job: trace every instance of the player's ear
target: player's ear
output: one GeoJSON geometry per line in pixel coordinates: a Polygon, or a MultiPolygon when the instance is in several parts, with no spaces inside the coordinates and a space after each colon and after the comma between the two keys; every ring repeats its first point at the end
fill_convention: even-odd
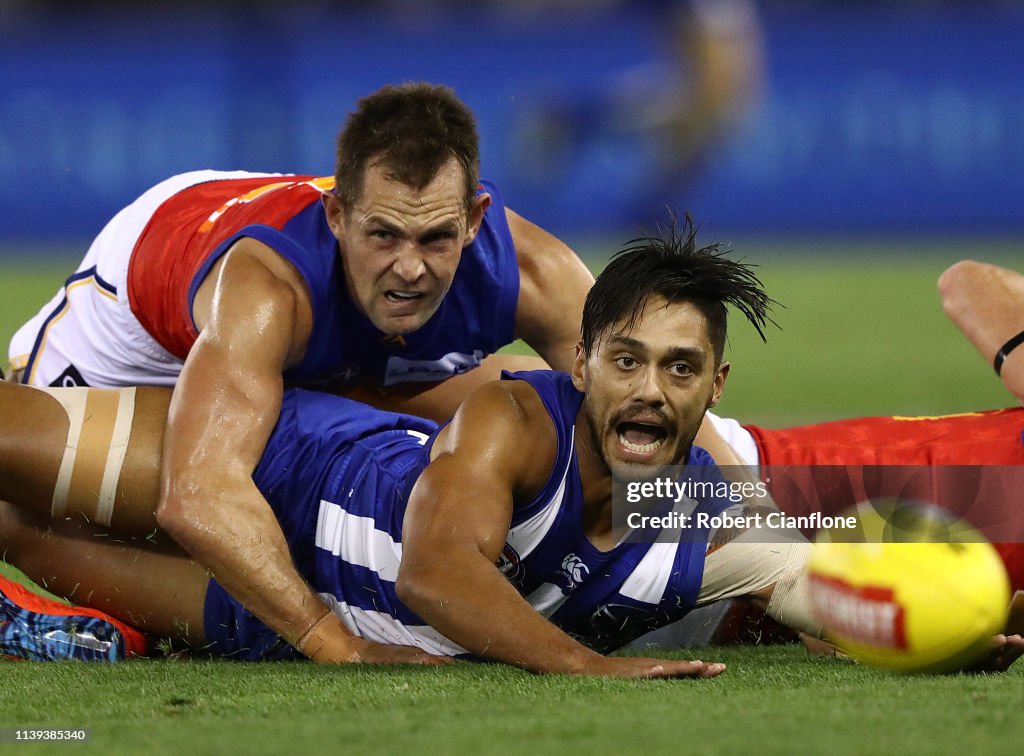
{"type": "Polygon", "coordinates": [[[333,234],[337,239],[344,235],[344,229],[345,211],[340,199],[332,192],[321,192],[321,202],[324,208],[326,219],[329,226],[333,234]]]}
{"type": "Polygon", "coordinates": [[[712,395],[707,407],[709,409],[714,407],[719,403],[723,393],[725,384],[730,371],[730,362],[723,361],[716,372],[712,395]]]}
{"type": "Polygon", "coordinates": [[[468,224],[468,232],[464,245],[470,244],[475,238],[482,224],[484,214],[491,204],[491,196],[484,192],[475,196],[469,211],[468,224]]]}
{"type": "Polygon", "coordinates": [[[571,377],[575,388],[582,392],[585,390],[586,380],[586,355],[581,341],[576,343],[574,361],[571,370],[571,377]]]}

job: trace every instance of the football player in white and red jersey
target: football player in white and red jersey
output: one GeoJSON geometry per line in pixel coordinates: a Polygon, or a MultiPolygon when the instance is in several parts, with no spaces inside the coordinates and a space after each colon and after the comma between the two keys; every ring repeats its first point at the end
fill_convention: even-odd
{"type": "Polygon", "coordinates": [[[281,530],[251,476],[278,418],[285,385],[370,384],[369,399],[395,401],[379,393],[403,386],[441,386],[411,398],[416,414],[449,417],[471,384],[483,381],[472,369],[497,348],[520,336],[554,367],[570,367],[583,300],[594,278],[566,245],[504,207],[496,188],[479,180],[477,131],[471,112],[446,88],[421,83],[385,88],[361,101],[340,135],[335,178],[202,171],[175,177],[149,190],[111,220],[95,240],[81,266],[49,304],[12,338],[9,358],[20,381],[41,386],[175,385],[167,432],[158,520],[202,563],[287,639],[305,631],[327,608],[293,570],[281,530]],[[255,584],[277,584],[275,592],[256,591],[255,584]],[[211,547],[222,539],[231,549],[211,547]]]}

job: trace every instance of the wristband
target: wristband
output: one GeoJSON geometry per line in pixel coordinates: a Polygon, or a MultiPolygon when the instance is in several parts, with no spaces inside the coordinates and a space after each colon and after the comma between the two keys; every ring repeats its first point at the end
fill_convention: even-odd
{"type": "Polygon", "coordinates": [[[995,356],[993,366],[998,377],[1001,373],[1002,365],[1008,355],[1017,347],[1024,343],[1024,331],[1021,332],[1009,339],[998,351],[995,356]]]}

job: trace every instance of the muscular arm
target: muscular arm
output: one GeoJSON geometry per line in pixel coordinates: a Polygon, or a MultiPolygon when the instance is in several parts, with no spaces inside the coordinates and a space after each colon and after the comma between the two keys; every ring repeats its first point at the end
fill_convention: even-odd
{"type": "Polygon", "coordinates": [[[505,543],[515,498],[533,495],[543,484],[552,468],[556,447],[555,431],[536,394],[525,384],[494,384],[477,389],[459,411],[445,435],[438,439],[437,455],[412,492],[403,527],[403,557],[397,583],[398,597],[433,626],[474,654],[541,672],[634,676],[715,675],[722,668],[697,662],[678,662],[604,657],[578,643],[538,614],[495,566],[505,543]],[[524,439],[529,439],[529,453],[524,453],[524,439]]]}
{"type": "Polygon", "coordinates": [[[282,259],[258,242],[244,238],[229,252],[218,274],[207,313],[202,291],[197,299],[196,320],[202,332],[188,357],[170,403],[157,520],[196,559],[210,570],[227,590],[293,645],[325,614],[326,608],[295,570],[281,529],[251,477],[279,414],[283,393],[282,369],[295,360],[311,316],[298,277],[282,259]]]}
{"type": "Polygon", "coordinates": [[[594,281],[593,276],[573,251],[557,238],[507,208],[506,213],[516,249],[520,272],[520,291],[516,317],[516,336],[524,340],[539,353],[552,368],[565,371],[570,370],[574,356],[574,348],[580,337],[580,327],[584,300],[594,281]]]}
{"type": "MultiPolygon", "coordinates": [[[[997,351],[1010,339],[1024,330],[1024,275],[993,265],[968,260],[956,263],[944,272],[937,283],[945,312],[976,348],[988,364],[992,365],[997,351]]],[[[1001,379],[1018,400],[1024,403],[1024,345],[1018,347],[1007,356],[1002,366],[1001,379]]]]}
{"type": "Polygon", "coordinates": [[[352,636],[297,572],[279,524],[251,477],[279,416],[283,393],[282,370],[300,360],[313,318],[304,284],[295,270],[268,247],[252,239],[243,239],[232,248],[212,281],[205,282],[196,299],[195,316],[202,333],[188,356],[169,408],[157,520],[199,563],[208,568],[227,591],[292,645],[318,661],[359,661],[368,644],[352,636]]]}

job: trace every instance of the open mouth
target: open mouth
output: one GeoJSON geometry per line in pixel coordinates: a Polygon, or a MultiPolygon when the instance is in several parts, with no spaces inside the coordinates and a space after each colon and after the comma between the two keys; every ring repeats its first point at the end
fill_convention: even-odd
{"type": "Polygon", "coordinates": [[[387,290],[384,295],[389,302],[401,303],[413,301],[420,299],[424,296],[422,293],[414,292],[406,292],[395,290],[387,290]]]}
{"type": "Polygon", "coordinates": [[[629,452],[641,455],[649,455],[658,450],[667,438],[667,432],[661,425],[632,421],[620,422],[616,427],[617,436],[622,447],[629,452]]]}

